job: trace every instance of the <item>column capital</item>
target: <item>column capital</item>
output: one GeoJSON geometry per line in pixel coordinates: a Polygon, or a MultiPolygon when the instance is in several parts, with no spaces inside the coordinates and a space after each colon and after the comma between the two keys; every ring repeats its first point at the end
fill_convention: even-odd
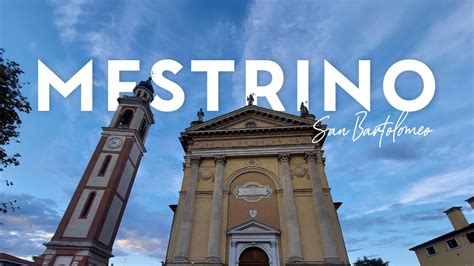
{"type": "Polygon", "coordinates": [[[314,151],[305,152],[305,153],[304,157],[307,162],[318,162],[318,157],[322,158],[321,159],[321,163],[323,164],[324,167],[326,159],[323,155],[324,154],[324,150],[320,149],[317,149],[314,151]]]}
{"type": "Polygon", "coordinates": [[[189,157],[191,165],[197,165],[199,166],[201,162],[201,157],[197,156],[191,156],[189,157]]]}
{"type": "Polygon", "coordinates": [[[215,159],[215,164],[217,165],[221,164],[219,165],[222,165],[226,163],[226,159],[227,159],[225,155],[218,155],[214,157],[215,159]]]}
{"type": "Polygon", "coordinates": [[[316,162],[317,154],[317,152],[313,151],[309,151],[311,152],[305,152],[304,157],[304,159],[308,162],[316,162]]]}
{"type": "Polygon", "coordinates": [[[290,160],[290,153],[279,153],[278,155],[278,159],[281,165],[283,163],[288,163],[290,160]]]}
{"type": "Polygon", "coordinates": [[[323,150],[319,148],[319,149],[316,150],[317,154],[321,158],[321,162],[323,166],[325,166],[326,158],[324,155],[324,150],[323,150]]]}
{"type": "Polygon", "coordinates": [[[324,152],[324,150],[320,148],[316,149],[315,151],[318,155],[323,156],[324,152]]]}

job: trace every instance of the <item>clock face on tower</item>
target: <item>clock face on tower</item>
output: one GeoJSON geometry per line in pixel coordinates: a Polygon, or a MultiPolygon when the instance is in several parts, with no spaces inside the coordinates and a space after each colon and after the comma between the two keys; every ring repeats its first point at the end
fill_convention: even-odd
{"type": "Polygon", "coordinates": [[[112,149],[116,149],[120,147],[122,144],[122,140],[120,138],[115,137],[108,139],[108,140],[106,144],[107,147],[112,149]]]}

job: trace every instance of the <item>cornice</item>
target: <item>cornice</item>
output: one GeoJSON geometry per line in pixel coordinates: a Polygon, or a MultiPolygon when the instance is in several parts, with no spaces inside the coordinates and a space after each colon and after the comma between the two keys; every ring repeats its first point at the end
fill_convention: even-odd
{"type": "Polygon", "coordinates": [[[252,114],[260,115],[265,118],[270,119],[281,122],[285,122],[289,125],[313,125],[316,121],[309,118],[305,118],[291,114],[261,107],[253,105],[243,107],[228,113],[214,118],[210,120],[200,124],[186,128],[185,130],[186,132],[190,131],[207,130],[211,129],[214,127],[219,127],[232,121],[247,115],[252,114]]]}
{"type": "MultiPolygon", "coordinates": [[[[297,135],[305,135],[313,137],[317,134],[317,130],[313,128],[316,127],[321,130],[325,130],[327,126],[311,118],[307,118],[256,106],[247,106],[217,117],[208,121],[186,128],[184,132],[181,132],[180,141],[185,152],[189,152],[189,146],[199,139],[204,138],[251,138],[274,137],[279,136],[294,137],[297,135]],[[256,117],[268,119],[268,123],[273,122],[280,125],[268,127],[236,128],[222,128],[233,124],[237,121],[243,121],[247,117],[256,117]]],[[[325,140],[325,136],[318,144],[322,146],[325,140]]]]}

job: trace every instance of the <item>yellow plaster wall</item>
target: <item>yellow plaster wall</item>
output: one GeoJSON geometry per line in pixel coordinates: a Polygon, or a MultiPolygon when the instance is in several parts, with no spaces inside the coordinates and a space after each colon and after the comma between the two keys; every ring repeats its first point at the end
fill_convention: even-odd
{"type": "Polygon", "coordinates": [[[322,163],[320,159],[318,159],[317,168],[320,177],[321,183],[323,188],[329,188],[329,186],[326,174],[322,163]]]}
{"type": "Polygon", "coordinates": [[[434,266],[457,265],[467,265],[469,266],[474,265],[474,244],[469,242],[464,233],[458,234],[453,237],[444,239],[432,244],[425,246],[423,246],[415,250],[417,256],[421,266],[434,266]],[[453,238],[455,238],[460,247],[449,250],[446,241],[453,238]],[[429,256],[425,249],[430,246],[432,246],[436,249],[437,254],[429,256]]]}
{"type": "Polygon", "coordinates": [[[317,223],[316,218],[312,196],[311,192],[306,192],[304,193],[295,193],[295,201],[297,213],[298,221],[300,228],[300,236],[302,244],[301,246],[304,259],[308,261],[324,261],[324,257],[319,232],[319,228],[317,223]]]}
{"type": "Polygon", "coordinates": [[[191,170],[191,166],[189,161],[187,158],[185,162],[185,167],[183,175],[183,178],[181,186],[180,191],[186,191],[186,189],[189,183],[189,178],[191,170]]]}
{"type": "Polygon", "coordinates": [[[342,232],[337,214],[337,212],[335,208],[331,194],[328,192],[326,193],[325,194],[325,200],[326,204],[329,214],[330,219],[332,222],[333,231],[336,239],[337,249],[339,255],[341,259],[347,261],[345,262],[349,262],[346,249],[343,237],[342,232]]]}
{"type": "Polygon", "coordinates": [[[228,159],[224,169],[226,185],[229,177],[239,170],[243,168],[250,170],[253,168],[263,168],[268,170],[274,174],[274,175],[278,176],[278,162],[276,157],[233,157],[228,159]],[[258,164],[254,167],[248,166],[247,162],[251,160],[256,160],[258,164]]]}
{"type": "Polygon", "coordinates": [[[173,230],[171,233],[169,243],[168,254],[167,259],[172,259],[175,255],[174,251],[176,250],[176,240],[178,236],[179,232],[179,221],[181,221],[182,213],[183,213],[182,208],[183,205],[184,207],[185,198],[182,196],[180,196],[177,207],[174,221],[173,222],[173,230]]]}
{"type": "MultiPolygon", "coordinates": [[[[285,222],[283,222],[279,232],[281,232],[279,240],[280,250],[279,249],[280,257],[280,262],[284,262],[288,260],[289,256],[288,251],[288,240],[287,235],[288,237],[288,232],[287,227],[285,222]]],[[[279,215],[280,221],[285,221],[285,212],[283,194],[284,193],[280,192],[277,197],[279,206],[281,206],[281,208],[279,208],[279,215]]]]}
{"type": "Polygon", "coordinates": [[[205,260],[207,256],[208,241],[210,220],[212,203],[212,194],[208,195],[200,195],[198,194],[196,198],[192,231],[190,247],[189,256],[190,261],[199,260],[205,260]]]}
{"type": "Polygon", "coordinates": [[[214,180],[215,168],[215,160],[211,158],[202,159],[202,160],[200,165],[197,186],[196,190],[199,191],[213,191],[214,183],[213,178],[214,180]],[[212,178],[205,180],[201,178],[201,173],[204,172],[211,172],[212,174],[212,178]]]}
{"type": "Polygon", "coordinates": [[[255,220],[278,229],[280,228],[280,221],[278,215],[278,205],[275,192],[275,184],[270,178],[260,173],[250,172],[241,175],[232,181],[230,188],[230,195],[228,203],[228,208],[233,211],[228,213],[228,217],[227,228],[231,228],[252,220],[255,220]],[[256,182],[262,185],[267,185],[271,188],[272,192],[269,198],[263,198],[255,202],[250,202],[242,198],[238,198],[233,195],[234,189],[249,182],[256,182]],[[249,211],[253,209],[257,210],[257,216],[254,218],[250,216],[249,211]]]}
{"type": "Polygon", "coordinates": [[[309,177],[309,167],[306,161],[305,160],[303,155],[293,155],[292,157],[291,155],[290,165],[290,169],[294,169],[298,166],[307,170],[306,176],[302,177],[300,177],[292,176],[292,181],[293,189],[311,189],[311,183],[309,177]]]}

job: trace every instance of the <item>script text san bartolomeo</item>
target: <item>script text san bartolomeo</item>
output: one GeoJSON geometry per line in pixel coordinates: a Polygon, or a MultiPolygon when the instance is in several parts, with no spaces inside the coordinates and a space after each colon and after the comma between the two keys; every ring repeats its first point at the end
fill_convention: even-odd
{"type": "Polygon", "coordinates": [[[392,143],[395,143],[398,137],[404,135],[427,136],[433,132],[432,128],[423,126],[415,127],[411,127],[404,125],[406,119],[409,113],[402,111],[396,122],[391,120],[391,116],[389,114],[383,123],[378,124],[373,127],[365,127],[364,122],[367,117],[367,111],[361,111],[355,114],[356,119],[352,130],[344,127],[342,128],[333,128],[321,129],[316,125],[320,124],[323,120],[331,118],[329,115],[323,117],[316,122],[313,127],[317,132],[313,139],[313,143],[318,142],[326,136],[341,136],[345,137],[351,134],[353,143],[363,137],[371,137],[378,138],[378,146],[381,147],[384,138],[391,138],[392,143]]]}

